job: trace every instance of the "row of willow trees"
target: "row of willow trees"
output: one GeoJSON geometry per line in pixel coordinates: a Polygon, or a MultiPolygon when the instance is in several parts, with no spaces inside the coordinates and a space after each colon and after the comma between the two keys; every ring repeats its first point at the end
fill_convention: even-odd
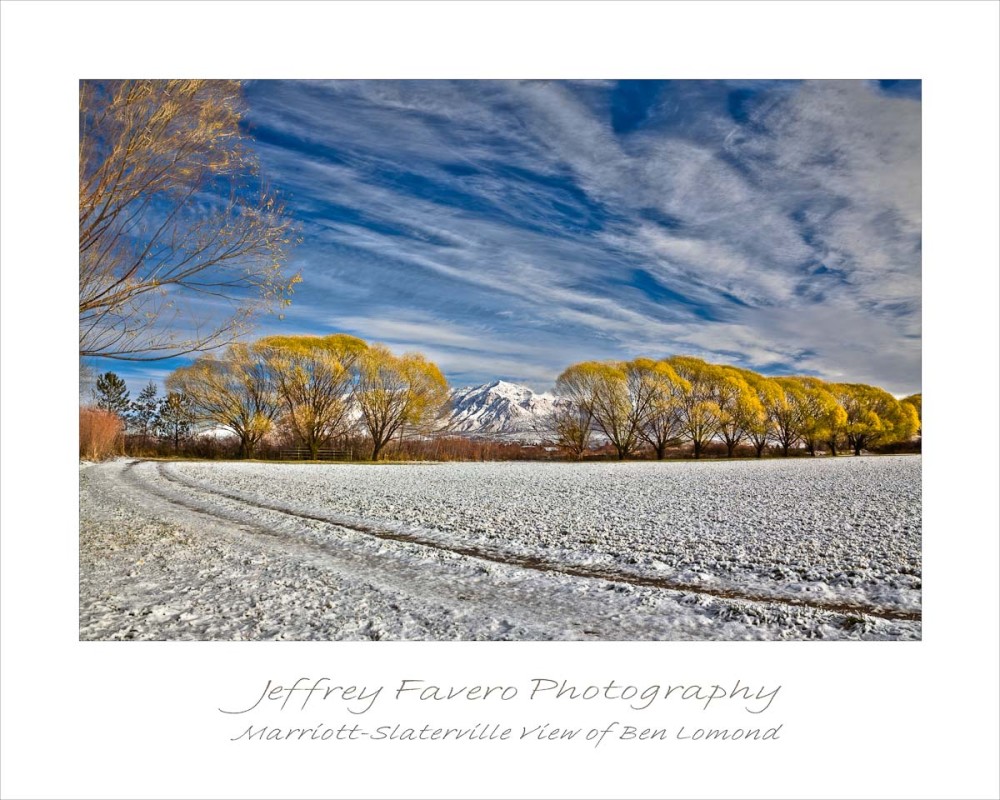
{"type": "MultiPolygon", "coordinates": [[[[689,445],[697,459],[711,442],[723,443],[730,458],[740,446],[752,446],[758,458],[772,445],[785,455],[803,445],[812,455],[825,446],[833,455],[850,448],[856,455],[867,449],[913,438],[920,429],[920,395],[898,400],[882,389],[861,384],[828,383],[813,377],[771,377],[686,356],[657,360],[641,358],[625,362],[583,362],[569,367],[557,379],[555,412],[538,426],[538,436],[576,459],[596,447],[610,445],[620,460],[651,451],[660,460],[673,448],[689,445]]],[[[391,442],[448,433],[449,396],[447,383],[437,366],[419,354],[394,355],[387,347],[344,334],[325,336],[272,336],[250,343],[232,345],[222,353],[202,355],[191,364],[177,369],[166,380],[167,395],[180,403],[193,424],[227,429],[238,438],[240,458],[253,458],[269,436],[294,442],[314,459],[328,444],[362,435],[369,441],[372,460],[379,460],[391,442]]]]}
{"type": "Polygon", "coordinates": [[[272,336],[253,343],[232,345],[220,355],[208,354],[173,372],[166,380],[167,391],[183,397],[195,421],[225,428],[238,437],[240,458],[253,458],[264,439],[274,432],[283,431],[316,458],[321,448],[362,428],[372,442],[371,460],[378,460],[392,439],[436,423],[447,409],[448,385],[438,367],[418,354],[394,355],[387,347],[340,334],[328,336],[272,336]]]}
{"type": "Polygon", "coordinates": [[[750,444],[759,458],[770,444],[777,446],[786,457],[791,449],[803,446],[814,456],[823,445],[834,455],[848,448],[858,455],[868,448],[909,440],[920,432],[921,395],[913,395],[900,401],[879,387],[853,383],[828,383],[813,377],[765,377],[754,372],[679,355],[662,360],[640,358],[626,362],[582,362],[569,367],[558,378],[555,391],[562,399],[551,425],[561,447],[580,458],[598,437],[608,440],[621,460],[650,448],[660,460],[669,448],[689,444],[698,459],[711,441],[722,442],[731,458],[739,445],[750,444]]]}

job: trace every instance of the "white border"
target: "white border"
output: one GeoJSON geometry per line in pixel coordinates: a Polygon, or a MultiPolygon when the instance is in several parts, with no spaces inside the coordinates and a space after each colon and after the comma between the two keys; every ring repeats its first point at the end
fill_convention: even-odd
{"type": "MultiPolygon", "coordinates": [[[[603,3],[3,3],[2,8],[2,407],[2,797],[996,797],[998,793],[997,397],[998,133],[998,7],[995,3],[603,3]],[[80,644],[77,615],[74,298],[76,80],[137,75],[212,77],[918,77],[924,79],[925,405],[925,639],[915,644],[572,644],[80,644]],[[725,747],[581,749],[570,746],[359,748],[231,746],[216,706],[255,689],[265,679],[320,674],[375,684],[415,676],[443,682],[519,683],[549,673],[583,681],[676,682],[733,679],[783,684],[786,738],[769,750],[725,747]]],[[[579,718],[597,724],[613,712],[602,710],[579,718]]]]}

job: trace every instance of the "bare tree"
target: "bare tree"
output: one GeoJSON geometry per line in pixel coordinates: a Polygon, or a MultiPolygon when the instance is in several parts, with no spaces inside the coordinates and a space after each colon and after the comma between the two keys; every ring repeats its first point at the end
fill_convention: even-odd
{"type": "Polygon", "coordinates": [[[256,179],[257,161],[239,126],[243,108],[240,84],[232,81],[178,80],[81,82],[79,164],[79,345],[80,355],[132,360],[156,360],[218,347],[245,333],[253,314],[285,305],[297,276],[287,277],[282,270],[290,227],[273,195],[256,179]]]}

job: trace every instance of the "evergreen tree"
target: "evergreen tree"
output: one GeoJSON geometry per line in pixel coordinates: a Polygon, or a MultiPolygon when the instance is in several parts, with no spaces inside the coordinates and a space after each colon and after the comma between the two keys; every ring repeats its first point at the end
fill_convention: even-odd
{"type": "Polygon", "coordinates": [[[170,392],[159,403],[155,424],[156,431],[161,438],[172,442],[174,451],[178,451],[180,442],[189,437],[194,419],[189,398],[184,394],[177,392],[170,392]]]}
{"type": "Polygon", "coordinates": [[[155,420],[159,409],[158,391],[155,382],[150,381],[139,394],[137,399],[130,404],[130,427],[135,434],[142,437],[144,444],[149,435],[153,433],[155,420]]]}
{"type": "Polygon", "coordinates": [[[130,409],[129,392],[124,381],[114,373],[109,371],[98,377],[96,383],[96,400],[98,408],[112,412],[122,418],[126,416],[130,409]]]}

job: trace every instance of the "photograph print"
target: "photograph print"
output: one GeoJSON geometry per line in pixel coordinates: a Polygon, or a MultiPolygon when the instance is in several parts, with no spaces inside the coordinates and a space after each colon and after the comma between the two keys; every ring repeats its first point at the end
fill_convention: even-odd
{"type": "Polygon", "coordinates": [[[79,85],[80,640],[553,641],[919,640],[921,636],[921,82],[873,80],[82,80],[79,85]]]}

